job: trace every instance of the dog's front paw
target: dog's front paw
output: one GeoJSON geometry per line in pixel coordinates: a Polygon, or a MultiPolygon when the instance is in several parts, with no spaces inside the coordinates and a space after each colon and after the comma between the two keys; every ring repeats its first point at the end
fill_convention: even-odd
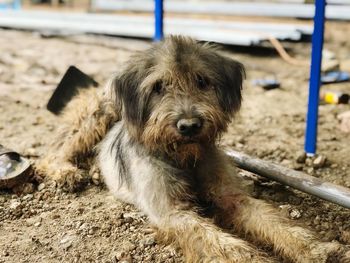
{"type": "Polygon", "coordinates": [[[34,167],[35,175],[43,178],[47,180],[52,180],[56,182],[58,187],[70,192],[78,191],[83,189],[87,185],[89,181],[89,177],[88,173],[83,170],[79,169],[73,164],[65,160],[62,160],[58,158],[51,158],[49,157],[35,162],[34,167]]]}
{"type": "Polygon", "coordinates": [[[306,262],[313,262],[317,263],[321,262],[328,263],[350,263],[350,251],[349,247],[345,246],[342,245],[337,242],[323,242],[325,243],[320,243],[315,246],[311,251],[310,256],[310,260],[306,262]]]}
{"type": "Polygon", "coordinates": [[[61,168],[58,172],[60,176],[57,179],[58,186],[69,192],[74,192],[79,191],[85,188],[89,181],[89,177],[87,173],[87,172],[84,171],[73,166],[68,166],[70,167],[65,167],[61,168]]]}
{"type": "Polygon", "coordinates": [[[346,246],[341,246],[336,250],[332,251],[328,254],[328,259],[327,257],[326,263],[350,263],[350,248],[346,246]]]}

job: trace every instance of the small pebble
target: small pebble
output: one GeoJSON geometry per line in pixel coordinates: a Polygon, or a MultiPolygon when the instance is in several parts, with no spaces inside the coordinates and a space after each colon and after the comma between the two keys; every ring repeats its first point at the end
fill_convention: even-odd
{"type": "Polygon", "coordinates": [[[124,251],[117,251],[114,256],[114,257],[119,261],[126,256],[126,252],[124,251]]]}
{"type": "Polygon", "coordinates": [[[326,162],[326,160],[327,160],[325,156],[321,155],[319,155],[313,162],[313,167],[316,168],[321,168],[325,166],[326,162]]]}
{"type": "Polygon", "coordinates": [[[151,234],[155,232],[154,229],[150,228],[147,228],[143,230],[143,233],[147,234],[151,234]]]}
{"type": "Polygon", "coordinates": [[[34,148],[29,148],[25,151],[25,155],[29,157],[37,157],[39,156],[38,151],[34,148]]]}
{"type": "Polygon", "coordinates": [[[120,260],[119,263],[132,263],[133,261],[132,256],[129,254],[128,254],[120,260]]]}
{"type": "Polygon", "coordinates": [[[309,167],[313,166],[313,159],[310,157],[308,157],[305,161],[305,165],[307,166],[311,166],[309,167]]]}
{"type": "Polygon", "coordinates": [[[100,184],[100,177],[99,173],[94,173],[92,176],[92,180],[93,184],[98,185],[100,184]]]}
{"type": "Polygon", "coordinates": [[[42,183],[38,185],[38,191],[41,191],[47,186],[43,183],[42,183]]]}
{"type": "Polygon", "coordinates": [[[136,247],[134,244],[129,241],[125,241],[121,246],[122,247],[124,251],[129,252],[135,249],[136,247]]]}
{"type": "Polygon", "coordinates": [[[142,240],[141,241],[142,244],[146,246],[151,246],[155,244],[156,244],[156,242],[154,236],[149,236],[151,237],[147,237],[142,240]]]}
{"type": "Polygon", "coordinates": [[[292,168],[297,171],[301,171],[303,169],[303,165],[299,163],[294,163],[296,164],[293,164],[292,168]]]}
{"type": "Polygon", "coordinates": [[[28,194],[26,195],[22,198],[24,201],[28,201],[33,199],[33,194],[28,194]]]}
{"type": "Polygon", "coordinates": [[[89,224],[87,223],[82,223],[84,224],[80,225],[79,230],[84,230],[88,228],[89,228],[89,224]]]}
{"type": "Polygon", "coordinates": [[[9,208],[14,210],[18,209],[21,205],[21,203],[19,201],[15,200],[11,200],[9,207],[9,208]]]}
{"type": "Polygon", "coordinates": [[[296,209],[292,209],[289,214],[292,220],[293,219],[299,219],[301,217],[301,213],[300,211],[296,209]]]}
{"type": "Polygon", "coordinates": [[[60,241],[60,247],[64,250],[68,250],[72,245],[75,238],[76,237],[71,235],[67,235],[63,237],[60,241]]]}
{"type": "Polygon", "coordinates": [[[127,213],[124,213],[122,216],[124,220],[124,222],[131,223],[133,221],[141,218],[141,214],[136,212],[131,212],[127,213]]]}
{"type": "Polygon", "coordinates": [[[305,171],[309,174],[313,174],[314,170],[314,168],[312,167],[310,167],[305,171]]]}
{"type": "Polygon", "coordinates": [[[302,152],[298,153],[296,160],[297,163],[301,164],[305,163],[307,156],[305,152],[302,152]]]}

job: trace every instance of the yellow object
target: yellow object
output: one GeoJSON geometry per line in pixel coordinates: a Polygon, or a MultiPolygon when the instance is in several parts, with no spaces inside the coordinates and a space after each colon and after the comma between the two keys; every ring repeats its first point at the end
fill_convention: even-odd
{"type": "Polygon", "coordinates": [[[340,92],[325,91],[320,94],[320,99],[324,101],[325,103],[330,104],[345,104],[349,103],[350,96],[347,94],[340,92]]]}
{"type": "Polygon", "coordinates": [[[323,99],[326,103],[333,104],[338,104],[339,100],[339,98],[340,94],[332,92],[326,92],[324,95],[324,99],[323,99]]]}

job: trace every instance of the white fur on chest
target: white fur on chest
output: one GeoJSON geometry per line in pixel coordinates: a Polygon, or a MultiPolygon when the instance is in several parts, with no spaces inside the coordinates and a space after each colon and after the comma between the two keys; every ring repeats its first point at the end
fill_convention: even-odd
{"type": "Polygon", "coordinates": [[[114,150],[112,152],[110,148],[120,131],[123,127],[122,123],[117,123],[110,131],[104,140],[100,143],[98,159],[101,172],[107,186],[115,197],[123,201],[133,204],[147,214],[151,221],[156,224],[160,214],[165,214],[169,208],[169,199],[165,181],[166,172],[157,166],[152,164],[151,157],[139,155],[132,145],[127,145],[127,135],[123,138],[120,147],[125,147],[123,159],[124,157],[127,167],[127,174],[129,181],[128,185],[122,181],[118,172],[121,164],[117,161],[117,157],[114,150]],[[153,207],[158,207],[156,212],[153,207]]]}

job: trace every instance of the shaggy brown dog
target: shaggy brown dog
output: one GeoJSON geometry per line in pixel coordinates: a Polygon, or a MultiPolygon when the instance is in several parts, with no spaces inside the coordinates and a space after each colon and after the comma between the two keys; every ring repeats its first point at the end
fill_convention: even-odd
{"type": "Polygon", "coordinates": [[[180,37],[171,37],[149,49],[132,57],[124,70],[114,78],[103,94],[83,94],[67,109],[65,117],[69,122],[56,145],[56,154],[41,162],[37,168],[71,188],[82,182],[83,174],[79,169],[80,162],[91,156],[93,146],[103,139],[97,148],[99,165],[107,185],[115,196],[138,207],[147,215],[152,223],[158,227],[160,238],[182,248],[187,262],[205,262],[266,263],[275,261],[238,236],[245,237],[256,245],[270,245],[279,256],[293,262],[305,263],[338,262],[350,262],[350,254],[339,243],[323,243],[317,240],[311,232],[292,223],[279,215],[273,207],[244,193],[240,178],[225,155],[215,144],[221,133],[225,131],[230,120],[241,104],[241,89],[244,70],[242,64],[222,56],[210,46],[199,44],[191,39],[180,37]],[[237,236],[225,232],[219,226],[232,229],[237,236]]]}

